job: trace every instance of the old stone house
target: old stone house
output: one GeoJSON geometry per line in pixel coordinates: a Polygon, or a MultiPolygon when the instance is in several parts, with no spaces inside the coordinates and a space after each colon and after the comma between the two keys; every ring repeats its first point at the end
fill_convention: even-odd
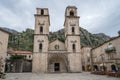
{"type": "Polygon", "coordinates": [[[7,56],[6,69],[5,71],[8,72],[31,72],[32,68],[32,52],[28,51],[15,50],[11,50],[9,49],[7,53],[8,53],[7,56]]]}
{"type": "Polygon", "coordinates": [[[91,51],[92,47],[90,46],[85,46],[81,48],[81,56],[82,66],[82,70],[85,71],[91,71],[91,51]]]}
{"type": "Polygon", "coordinates": [[[120,70],[120,36],[116,36],[118,37],[111,38],[111,39],[96,47],[91,50],[92,54],[92,62],[93,70],[96,71],[96,70],[99,71],[97,70],[104,71],[116,71],[120,70]]]}
{"type": "Polygon", "coordinates": [[[9,35],[10,33],[1,28],[0,29],[0,58],[2,58],[2,64],[3,62],[2,67],[2,72],[4,72],[5,66],[5,62],[7,54],[8,41],[9,35]]]}
{"type": "Polygon", "coordinates": [[[34,41],[34,46],[33,57],[33,61],[32,72],[82,72],[81,55],[80,37],[79,24],[79,18],[80,18],[77,14],[77,8],[74,6],[68,6],[65,11],[65,19],[64,23],[65,33],[65,42],[62,42],[58,40],[52,41],[54,42],[49,42],[48,38],[49,32],[50,21],[50,17],[49,13],[48,8],[37,8],[37,11],[35,15],[35,24],[34,41]]]}

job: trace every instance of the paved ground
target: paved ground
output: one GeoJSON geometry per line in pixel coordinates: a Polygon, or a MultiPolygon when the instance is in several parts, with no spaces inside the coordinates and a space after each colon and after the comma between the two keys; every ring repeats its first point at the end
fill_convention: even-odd
{"type": "Polygon", "coordinates": [[[120,80],[120,78],[109,77],[107,76],[95,75],[91,74],[88,72],[84,72],[82,73],[58,73],[54,74],[56,73],[50,74],[42,74],[28,73],[9,73],[7,74],[7,78],[3,80],[120,80]]]}

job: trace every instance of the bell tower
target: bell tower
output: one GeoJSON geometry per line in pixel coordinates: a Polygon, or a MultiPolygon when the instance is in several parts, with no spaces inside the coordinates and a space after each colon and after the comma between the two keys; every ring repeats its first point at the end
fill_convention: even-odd
{"type": "Polygon", "coordinates": [[[69,65],[69,71],[72,72],[82,72],[81,56],[81,50],[80,41],[80,37],[79,22],[79,18],[80,18],[77,14],[77,8],[74,6],[68,6],[65,11],[65,19],[64,23],[65,31],[65,38],[66,36],[65,44],[67,48],[68,57],[69,65]]]}
{"type": "Polygon", "coordinates": [[[47,72],[47,63],[48,49],[49,43],[48,39],[49,31],[50,22],[48,9],[46,8],[37,8],[36,10],[36,14],[34,15],[35,17],[35,26],[34,37],[34,41],[33,56],[33,64],[32,68],[33,70],[31,71],[36,72],[47,72]]]}

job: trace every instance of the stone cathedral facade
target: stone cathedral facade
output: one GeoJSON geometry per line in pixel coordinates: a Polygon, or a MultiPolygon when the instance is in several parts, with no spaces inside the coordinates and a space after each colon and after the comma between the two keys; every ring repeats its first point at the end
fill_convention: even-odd
{"type": "Polygon", "coordinates": [[[64,23],[65,33],[65,42],[62,42],[58,40],[52,41],[54,42],[49,42],[48,38],[49,32],[50,20],[48,8],[37,8],[37,11],[35,15],[35,25],[34,40],[33,59],[32,72],[66,72],[82,72],[81,55],[80,37],[79,24],[79,18],[80,18],[77,14],[77,8],[74,6],[68,6],[65,11],[65,19],[64,23]]]}

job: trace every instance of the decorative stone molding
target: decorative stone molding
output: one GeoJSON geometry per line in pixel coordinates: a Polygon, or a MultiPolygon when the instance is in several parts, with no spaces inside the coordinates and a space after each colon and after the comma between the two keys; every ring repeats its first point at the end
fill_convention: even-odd
{"type": "Polygon", "coordinates": [[[73,41],[70,42],[72,43],[76,43],[78,41],[75,40],[73,41]]]}
{"type": "Polygon", "coordinates": [[[45,23],[45,21],[42,22],[38,21],[38,25],[44,25],[45,23]]]}
{"type": "Polygon", "coordinates": [[[76,24],[70,24],[70,26],[76,26],[76,24]]]}
{"type": "Polygon", "coordinates": [[[44,42],[44,40],[38,40],[38,42],[44,42]]]}

